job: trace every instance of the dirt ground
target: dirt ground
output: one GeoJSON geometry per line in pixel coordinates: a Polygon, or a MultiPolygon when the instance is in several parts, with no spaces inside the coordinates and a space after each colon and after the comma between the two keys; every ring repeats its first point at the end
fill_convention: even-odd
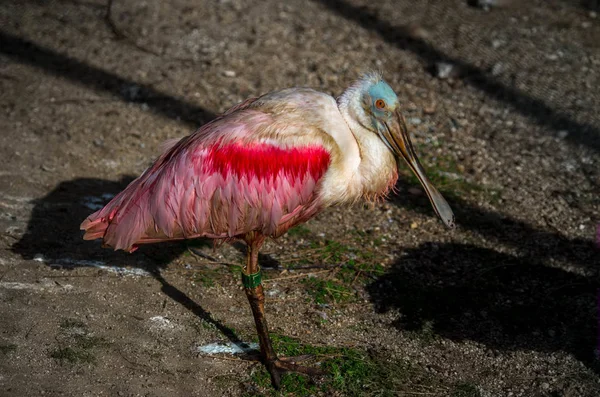
{"type": "Polygon", "coordinates": [[[331,209],[277,241],[269,242],[261,259],[266,275],[268,320],[282,350],[294,342],[318,353],[316,359],[337,370],[320,379],[290,378],[281,395],[600,396],[598,349],[599,252],[594,239],[600,218],[600,12],[596,1],[530,0],[495,8],[501,1],[387,1],[335,0],[289,1],[114,0],[108,20],[106,0],[3,0],[0,4],[0,396],[223,396],[275,395],[251,354],[210,353],[210,343],[233,346],[256,340],[253,322],[238,276],[244,248],[236,243],[215,249],[201,241],[143,247],[134,254],[114,252],[82,239],[78,224],[148,166],[164,140],[184,136],[240,100],[280,88],[306,85],[338,96],[363,70],[379,69],[398,94],[424,165],[455,211],[459,228],[450,232],[437,220],[422,190],[406,170],[388,203],[331,209]],[[492,3],[486,11],[476,3],[492,3]]]}

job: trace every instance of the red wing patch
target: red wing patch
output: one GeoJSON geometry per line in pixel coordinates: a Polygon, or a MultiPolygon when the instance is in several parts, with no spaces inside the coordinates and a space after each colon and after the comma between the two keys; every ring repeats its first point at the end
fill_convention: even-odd
{"type": "Polygon", "coordinates": [[[282,170],[287,178],[294,179],[298,178],[303,179],[308,173],[315,181],[320,179],[328,168],[330,157],[329,153],[321,146],[312,146],[296,147],[283,149],[273,145],[265,144],[257,144],[246,146],[238,144],[231,144],[223,146],[214,145],[210,148],[208,156],[204,158],[206,169],[210,174],[210,170],[225,175],[235,174],[240,177],[245,176],[249,179],[255,177],[259,180],[275,178],[282,170]]]}

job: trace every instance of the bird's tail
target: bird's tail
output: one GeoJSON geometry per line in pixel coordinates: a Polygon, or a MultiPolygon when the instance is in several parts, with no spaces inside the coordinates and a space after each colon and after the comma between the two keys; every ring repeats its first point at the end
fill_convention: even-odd
{"type": "Polygon", "coordinates": [[[139,239],[145,230],[148,223],[143,215],[144,211],[140,207],[140,202],[144,203],[147,194],[144,189],[140,189],[144,175],[134,181],[124,190],[116,196],[104,207],[100,210],[88,216],[80,225],[80,229],[85,231],[83,238],[85,240],[103,239],[105,245],[118,249],[122,249],[129,252],[133,252],[137,247],[135,244],[139,239]]]}
{"type": "Polygon", "coordinates": [[[86,218],[81,224],[80,229],[85,231],[83,238],[85,240],[93,240],[103,238],[108,227],[109,222],[99,216],[100,211],[97,211],[86,218]]]}

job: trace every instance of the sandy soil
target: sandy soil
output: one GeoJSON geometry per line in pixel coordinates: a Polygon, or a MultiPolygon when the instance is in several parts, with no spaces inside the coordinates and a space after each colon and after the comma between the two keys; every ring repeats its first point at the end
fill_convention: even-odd
{"type": "MultiPolygon", "coordinates": [[[[269,386],[257,381],[258,364],[235,355],[198,353],[203,345],[254,340],[254,328],[236,268],[243,260],[243,247],[233,244],[215,250],[203,244],[168,244],[144,247],[132,255],[102,249],[99,243],[81,241],[80,222],[138,175],[157,154],[162,140],[183,136],[244,98],[289,86],[309,86],[338,96],[363,70],[380,69],[402,99],[404,111],[424,162],[457,213],[458,229],[450,233],[435,217],[425,197],[407,172],[398,185],[398,194],[384,204],[330,209],[298,231],[267,245],[262,259],[268,279],[268,315],[274,332],[313,346],[332,346],[366,352],[378,362],[403,362],[417,375],[380,394],[479,396],[600,396],[598,352],[598,295],[600,262],[594,240],[600,217],[600,94],[600,17],[597,2],[534,0],[485,10],[458,0],[436,1],[199,1],[183,0],[113,1],[110,25],[105,0],[7,0],[0,5],[0,396],[233,396],[270,394],[269,386]],[[342,288],[341,296],[319,289],[329,281],[342,288]],[[356,262],[379,271],[351,271],[356,262]]],[[[358,394],[330,387],[316,395],[358,394]]]]}

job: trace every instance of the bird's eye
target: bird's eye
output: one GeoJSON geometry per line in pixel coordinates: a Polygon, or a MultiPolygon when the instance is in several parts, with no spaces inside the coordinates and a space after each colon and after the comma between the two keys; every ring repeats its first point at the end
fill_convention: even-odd
{"type": "Polygon", "coordinates": [[[380,99],[377,99],[375,103],[376,108],[380,109],[384,109],[386,106],[386,104],[384,100],[380,99]]]}

